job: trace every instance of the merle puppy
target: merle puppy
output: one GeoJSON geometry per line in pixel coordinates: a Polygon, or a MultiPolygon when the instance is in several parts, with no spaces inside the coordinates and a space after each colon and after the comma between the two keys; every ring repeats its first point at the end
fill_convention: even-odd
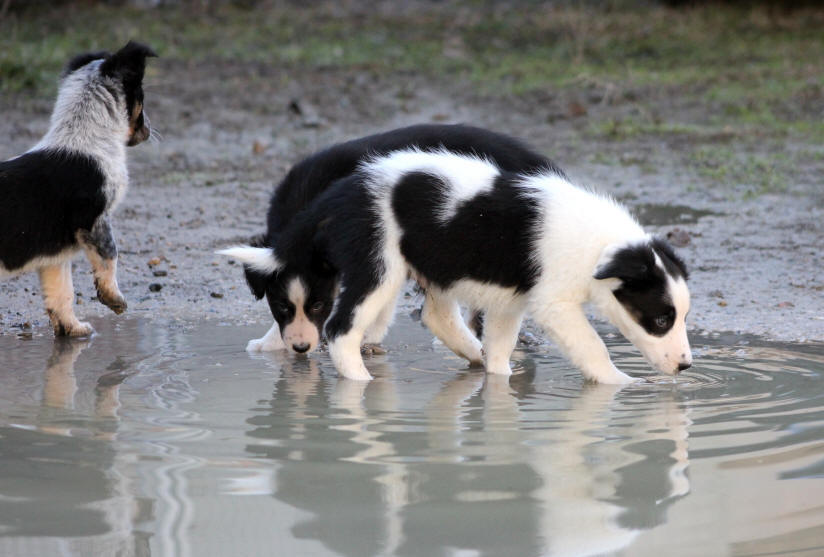
{"type": "MultiPolygon", "coordinates": [[[[370,157],[414,147],[423,150],[447,149],[452,152],[479,156],[491,161],[503,170],[528,173],[548,170],[563,174],[551,161],[517,139],[481,128],[463,125],[415,125],[357,139],[336,145],[315,154],[296,164],[276,188],[269,206],[266,233],[252,239],[250,251],[225,250],[220,252],[244,260],[244,254],[254,253],[256,248],[273,248],[288,237],[285,233],[296,216],[335,181],[352,174],[360,163],[370,157]]],[[[315,349],[320,341],[324,323],[330,314],[336,292],[337,272],[318,242],[307,242],[294,248],[301,261],[295,265],[273,270],[253,264],[245,264],[245,276],[256,299],[266,296],[275,322],[263,338],[250,340],[246,348],[250,351],[269,351],[283,349],[301,353],[315,349]],[[298,276],[297,267],[309,271],[298,276]]],[[[435,307],[433,303],[425,303],[422,318],[431,328],[435,307]]],[[[368,343],[380,342],[382,334],[377,331],[364,339],[368,343]]],[[[443,319],[462,319],[460,315],[450,314],[443,319]]]]}
{"type": "Polygon", "coordinates": [[[0,277],[36,270],[39,274],[47,312],[56,335],[83,336],[93,331],[91,326],[78,320],[74,313],[71,259],[83,249],[92,266],[99,300],[119,315],[128,307],[116,281],[117,250],[108,218],[127,190],[126,147],[139,144],[150,136],[148,118],[143,114],[143,81],[146,57],[157,56],[148,46],[131,41],[114,54],[100,52],[78,55],[69,62],[60,80],[58,95],[46,135],[28,152],[0,164],[0,277]]]}

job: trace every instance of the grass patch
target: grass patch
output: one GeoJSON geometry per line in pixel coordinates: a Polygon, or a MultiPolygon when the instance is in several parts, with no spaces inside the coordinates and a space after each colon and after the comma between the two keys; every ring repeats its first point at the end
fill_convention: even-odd
{"type": "Polygon", "coordinates": [[[744,199],[770,193],[783,193],[789,189],[789,178],[792,174],[793,161],[791,157],[783,152],[766,155],[743,154],[728,147],[708,147],[704,146],[693,150],[691,162],[700,175],[717,184],[740,192],[744,199]]]}
{"type": "Polygon", "coordinates": [[[300,68],[360,69],[384,73],[411,71],[462,82],[488,95],[521,95],[544,89],[576,91],[584,83],[607,84],[614,91],[640,90],[645,94],[688,96],[707,106],[704,121],[683,124],[634,118],[597,123],[591,133],[617,138],[647,133],[670,134],[712,133],[725,126],[740,128],[757,127],[769,133],[790,133],[813,139],[824,137],[820,114],[824,101],[824,80],[819,63],[824,57],[824,9],[801,10],[785,14],[759,8],[712,5],[674,11],[657,5],[614,2],[581,5],[573,3],[491,2],[466,0],[454,3],[420,3],[411,8],[385,10],[345,9],[332,2],[302,6],[287,4],[249,10],[224,5],[205,13],[173,6],[150,9],[80,5],[37,12],[30,10],[7,16],[0,42],[0,91],[52,95],[60,68],[72,54],[89,49],[111,49],[134,37],[151,44],[164,58],[204,63],[216,60],[239,63],[261,63],[300,68]]]}

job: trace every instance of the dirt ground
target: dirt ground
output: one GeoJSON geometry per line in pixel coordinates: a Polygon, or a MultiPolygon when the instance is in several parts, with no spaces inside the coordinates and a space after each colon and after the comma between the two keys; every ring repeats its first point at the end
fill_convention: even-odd
{"type": "MultiPolygon", "coordinates": [[[[608,85],[588,84],[579,90],[514,96],[482,94],[466,83],[428,77],[407,71],[381,76],[371,72],[315,69],[302,72],[261,63],[186,62],[160,59],[151,61],[146,88],[146,110],[163,140],[134,147],[130,152],[131,189],[113,219],[120,250],[119,283],[129,303],[128,316],[188,323],[205,320],[260,325],[263,332],[271,320],[266,304],[255,302],[246,288],[239,266],[212,253],[261,231],[270,192],[289,166],[312,151],[339,141],[408,124],[424,122],[464,122],[520,136],[553,158],[578,182],[611,193],[637,211],[660,235],[672,234],[691,270],[692,311],[688,319],[694,333],[732,331],[788,341],[824,341],[824,195],[820,183],[822,160],[793,166],[790,186],[748,196],[742,188],[722,186],[681,157],[691,138],[635,133],[614,138],[589,133],[594,122],[609,122],[640,109],[634,99],[610,100],[608,85]]],[[[47,127],[51,101],[32,100],[23,95],[0,96],[0,159],[12,157],[34,144],[47,127]]],[[[0,282],[0,334],[50,334],[35,275],[31,274],[0,282]]],[[[79,257],[74,272],[79,316],[121,320],[95,300],[89,265],[79,257]]],[[[705,108],[692,97],[681,98],[664,93],[647,93],[643,105],[687,121],[705,108]]],[[[417,302],[408,297],[401,311],[408,311],[417,302]]],[[[787,149],[811,147],[787,145],[787,149]]]]}

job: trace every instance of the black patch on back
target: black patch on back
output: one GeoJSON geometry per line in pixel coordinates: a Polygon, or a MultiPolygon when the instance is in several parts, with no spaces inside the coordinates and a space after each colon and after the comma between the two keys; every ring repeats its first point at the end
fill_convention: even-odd
{"type": "Polygon", "coordinates": [[[90,231],[107,204],[103,188],[105,177],[94,159],[85,155],[49,150],[26,153],[15,159],[0,163],[0,260],[8,270],[18,269],[37,256],[55,255],[67,248],[77,245],[75,234],[80,230],[90,231]]]}
{"type": "Polygon", "coordinates": [[[425,150],[444,148],[459,154],[485,156],[504,171],[531,173],[546,170],[564,176],[563,172],[550,160],[515,138],[481,128],[463,125],[436,125],[425,124],[406,127],[345,142],[331,147],[310,156],[293,166],[277,187],[272,197],[267,218],[267,240],[270,245],[274,245],[279,234],[288,224],[296,213],[303,209],[334,182],[355,172],[360,162],[369,156],[385,155],[393,151],[415,147],[425,150]]]}
{"type": "MultiPolygon", "coordinates": [[[[517,139],[481,128],[462,125],[433,125],[426,124],[406,127],[345,142],[316,153],[293,166],[277,187],[271,199],[267,217],[267,230],[263,245],[277,248],[278,257],[288,265],[276,276],[269,277],[266,294],[271,306],[286,299],[285,285],[296,273],[300,274],[309,291],[309,299],[325,301],[325,320],[333,302],[333,293],[338,271],[346,267],[346,261],[340,261],[343,254],[363,255],[361,251],[373,249],[381,237],[374,228],[374,218],[354,217],[341,238],[329,238],[324,234],[331,221],[320,222],[316,219],[320,210],[307,210],[311,203],[329,189],[341,188],[329,194],[326,207],[341,202],[347,188],[355,188],[358,179],[352,177],[359,164],[369,156],[384,155],[396,150],[416,147],[424,150],[442,148],[458,153],[486,156],[503,170],[530,173],[548,170],[563,176],[563,172],[551,161],[517,139]],[[340,179],[340,184],[332,187],[340,179]]],[[[353,268],[347,272],[364,274],[356,280],[362,285],[377,284],[376,269],[353,268]]],[[[347,330],[352,324],[341,322],[327,325],[327,330],[338,332],[347,330]]],[[[339,222],[344,221],[344,213],[336,206],[335,209],[322,209],[339,222]]],[[[344,294],[340,301],[352,307],[360,301],[344,294]]],[[[343,320],[350,316],[349,312],[338,312],[343,320]]],[[[247,275],[247,282],[257,282],[258,278],[247,275]]],[[[363,198],[354,203],[369,201],[363,198]]]]}
{"type": "Polygon", "coordinates": [[[82,67],[95,60],[103,59],[109,56],[109,53],[105,51],[99,51],[97,52],[90,52],[77,55],[68,62],[63,70],[62,77],[64,77],[82,67]]]}
{"type": "MultiPolygon", "coordinates": [[[[620,287],[612,292],[616,298],[642,327],[650,334],[656,336],[663,336],[672,328],[676,316],[673,302],[667,288],[667,273],[682,277],[683,261],[677,264],[667,256],[662,258],[667,272],[656,265],[653,245],[658,252],[658,246],[654,242],[630,246],[616,252],[610,262],[599,268],[593,278],[600,280],[616,277],[622,281],[620,287]],[[660,317],[667,319],[663,327],[655,321],[660,317]],[[672,266],[678,274],[673,273],[668,265],[672,266]]],[[[669,252],[674,256],[670,247],[669,252]]]]}
{"type": "Polygon", "coordinates": [[[423,172],[413,172],[404,176],[393,190],[392,209],[402,229],[401,250],[408,262],[428,280],[445,289],[460,279],[473,279],[480,282],[514,288],[519,292],[525,292],[534,286],[540,270],[533,260],[535,234],[541,215],[538,201],[527,195],[515,184],[519,177],[509,174],[499,175],[491,189],[461,203],[452,217],[444,224],[438,216],[448,198],[447,187],[440,178],[423,172]]]}

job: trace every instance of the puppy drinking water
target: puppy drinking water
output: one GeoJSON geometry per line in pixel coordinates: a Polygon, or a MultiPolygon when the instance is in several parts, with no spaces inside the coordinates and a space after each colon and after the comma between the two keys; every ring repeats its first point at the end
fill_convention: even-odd
{"type": "Polygon", "coordinates": [[[471,361],[483,361],[488,373],[511,374],[510,358],[523,317],[528,314],[551,335],[568,358],[591,381],[619,384],[633,380],[614,366],[605,346],[587,319],[583,305],[589,303],[620,330],[658,371],[672,375],[690,366],[692,359],[685,323],[690,301],[685,265],[663,240],[649,236],[624,208],[611,199],[572,185],[562,174],[551,169],[528,173],[508,173],[486,159],[446,151],[426,152],[414,149],[394,152],[368,160],[351,176],[335,183],[302,213],[273,248],[238,248],[226,251],[259,273],[272,274],[290,268],[298,285],[312,274],[311,259],[304,256],[309,247],[322,251],[338,274],[339,293],[325,326],[331,357],[342,376],[362,380],[371,379],[360,354],[360,344],[369,331],[382,336],[391,319],[399,292],[409,275],[427,286],[427,302],[435,306],[428,326],[453,351],[471,361]],[[449,319],[460,302],[485,312],[483,341],[478,341],[461,320],[449,319]]]}

